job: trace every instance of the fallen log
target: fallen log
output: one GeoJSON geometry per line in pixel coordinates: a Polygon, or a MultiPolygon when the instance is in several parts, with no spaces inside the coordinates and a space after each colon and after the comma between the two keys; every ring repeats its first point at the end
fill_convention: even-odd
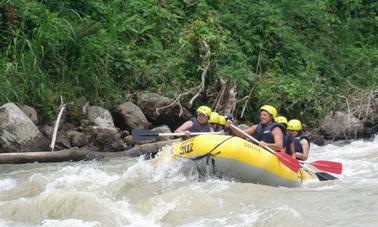
{"type": "Polygon", "coordinates": [[[107,158],[128,157],[138,157],[143,155],[147,158],[154,157],[156,153],[158,153],[161,148],[167,145],[171,145],[175,143],[177,143],[181,141],[181,139],[175,139],[173,140],[163,141],[152,143],[147,144],[137,145],[130,149],[125,151],[117,152],[91,152],[89,156],[91,159],[93,155],[95,159],[107,158]]]}
{"type": "Polygon", "coordinates": [[[176,140],[171,140],[152,143],[147,144],[137,145],[129,150],[118,152],[100,152],[92,151],[88,149],[84,148],[80,149],[76,147],[68,149],[52,152],[49,151],[45,152],[30,152],[8,153],[0,153],[0,164],[17,164],[32,163],[36,162],[40,163],[55,162],[78,161],[85,160],[90,160],[95,159],[100,160],[104,158],[131,157],[137,157],[143,155],[147,157],[153,157],[162,147],[176,143],[180,141],[180,139],[174,139],[176,140]]]}
{"type": "Polygon", "coordinates": [[[18,164],[38,162],[40,163],[53,162],[77,161],[85,159],[89,151],[81,150],[76,147],[59,151],[51,152],[29,152],[7,153],[0,153],[0,164],[18,164]]]}

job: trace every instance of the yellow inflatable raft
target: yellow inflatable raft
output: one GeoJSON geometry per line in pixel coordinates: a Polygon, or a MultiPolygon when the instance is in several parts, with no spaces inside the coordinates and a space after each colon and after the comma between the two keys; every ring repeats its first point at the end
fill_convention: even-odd
{"type": "Polygon", "coordinates": [[[189,139],[174,145],[172,152],[176,158],[182,158],[192,160],[200,172],[214,174],[220,177],[242,182],[248,182],[273,186],[298,187],[304,180],[313,179],[317,179],[316,175],[301,167],[298,172],[294,172],[281,162],[276,156],[264,149],[252,143],[238,137],[234,137],[222,135],[201,135],[189,139]]]}

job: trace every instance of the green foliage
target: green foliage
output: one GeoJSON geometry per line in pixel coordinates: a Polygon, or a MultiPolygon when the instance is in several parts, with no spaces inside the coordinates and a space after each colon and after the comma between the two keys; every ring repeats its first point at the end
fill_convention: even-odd
{"type": "Polygon", "coordinates": [[[215,88],[218,77],[229,79],[237,83],[239,98],[248,95],[251,88],[257,85],[251,97],[252,102],[247,109],[247,118],[253,119],[259,106],[268,103],[276,105],[282,114],[307,120],[321,117],[328,108],[341,108],[336,94],[347,90],[350,80],[362,89],[371,89],[378,80],[378,64],[376,2],[367,0],[277,1],[174,0],[170,1],[136,0],[123,1],[119,0],[52,1],[0,0],[0,104],[9,101],[28,104],[39,108],[47,119],[52,119],[62,96],[67,103],[85,95],[93,104],[113,108],[123,100],[127,93],[148,90],[172,97],[199,84],[204,65],[210,60],[210,66],[207,76],[208,85],[215,88]],[[207,55],[205,44],[209,47],[211,55],[207,55]]]}

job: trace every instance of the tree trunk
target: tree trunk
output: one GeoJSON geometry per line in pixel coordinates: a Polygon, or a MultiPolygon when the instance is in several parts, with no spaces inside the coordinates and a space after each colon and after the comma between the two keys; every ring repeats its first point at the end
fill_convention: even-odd
{"type": "Polygon", "coordinates": [[[77,161],[85,159],[88,152],[75,147],[75,148],[68,149],[54,152],[31,152],[9,153],[0,153],[0,164],[15,164],[30,163],[37,162],[41,163],[50,162],[77,161]]]}

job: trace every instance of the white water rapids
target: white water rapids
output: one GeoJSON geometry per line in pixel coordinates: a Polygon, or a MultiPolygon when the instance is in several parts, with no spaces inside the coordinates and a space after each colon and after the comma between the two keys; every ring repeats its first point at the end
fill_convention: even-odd
{"type": "Polygon", "coordinates": [[[310,161],[321,160],[329,160],[343,163],[343,174],[335,181],[316,181],[306,182],[299,188],[272,187],[247,183],[238,183],[214,179],[198,179],[195,173],[189,175],[182,172],[182,163],[170,161],[167,157],[158,161],[126,158],[97,161],[42,164],[0,165],[0,226],[73,226],[77,227],[88,226],[214,226],[378,226],[378,138],[368,141],[357,140],[347,144],[332,144],[321,147],[311,145],[310,161]]]}

